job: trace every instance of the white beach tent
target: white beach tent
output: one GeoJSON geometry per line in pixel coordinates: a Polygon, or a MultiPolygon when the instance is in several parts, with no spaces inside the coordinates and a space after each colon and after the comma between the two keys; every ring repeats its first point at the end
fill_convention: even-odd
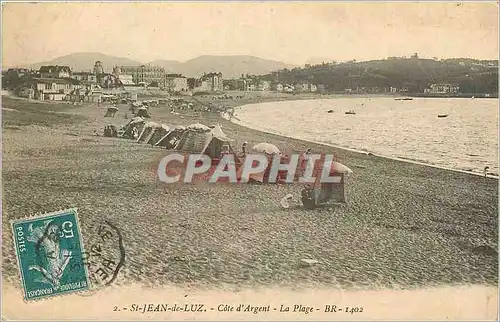
{"type": "Polygon", "coordinates": [[[211,130],[211,131],[206,134],[205,144],[201,153],[208,155],[213,158],[216,157],[220,157],[222,150],[223,146],[226,145],[230,153],[234,154],[234,151],[232,151],[231,144],[229,144],[235,140],[229,138],[222,130],[221,125],[215,125],[211,130]]]}

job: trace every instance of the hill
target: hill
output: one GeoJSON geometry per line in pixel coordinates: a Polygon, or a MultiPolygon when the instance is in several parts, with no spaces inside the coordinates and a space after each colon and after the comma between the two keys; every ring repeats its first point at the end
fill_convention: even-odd
{"type": "Polygon", "coordinates": [[[179,72],[190,77],[200,76],[205,72],[221,72],[224,78],[236,78],[241,76],[241,74],[247,74],[260,75],[286,68],[291,68],[295,67],[281,62],[264,59],[258,57],[242,55],[228,56],[221,56],[205,55],[186,61],[179,66],[179,72]]]}
{"type": "MultiPolygon", "coordinates": [[[[251,74],[258,75],[265,74],[282,69],[296,67],[281,62],[264,59],[258,57],[241,55],[229,56],[210,56],[206,55],[191,59],[187,61],[183,62],[172,60],[155,60],[146,64],[164,67],[167,73],[180,73],[189,77],[200,77],[203,73],[214,72],[221,72],[224,78],[228,78],[239,77],[243,74],[251,74]]],[[[33,64],[26,68],[38,69],[43,65],[67,65],[74,71],[89,71],[94,65],[95,61],[101,61],[106,72],[111,72],[113,65],[140,65],[145,63],[126,58],[107,55],[99,53],[75,53],[60,57],[50,61],[33,64]]]]}
{"type": "Polygon", "coordinates": [[[70,67],[74,71],[88,71],[92,69],[96,61],[101,61],[104,69],[107,72],[111,72],[114,65],[140,65],[141,63],[137,61],[127,58],[123,57],[118,57],[99,53],[87,52],[82,52],[80,53],[73,53],[65,56],[59,57],[50,61],[45,62],[37,63],[27,66],[27,68],[35,69],[39,69],[42,65],[65,65],[70,67]]]}
{"type": "Polygon", "coordinates": [[[348,88],[354,89],[362,87],[369,88],[377,87],[382,89],[394,86],[399,88],[406,87],[409,92],[422,92],[431,83],[454,83],[460,85],[460,89],[466,90],[470,93],[498,93],[498,62],[469,59],[454,59],[438,60],[411,58],[391,58],[384,60],[377,60],[362,62],[353,61],[344,63],[327,63],[301,68],[285,69],[265,75],[264,79],[286,83],[307,82],[325,85],[325,89],[329,91],[343,91],[348,88]]]}
{"type": "Polygon", "coordinates": [[[178,61],[172,60],[156,60],[151,62],[150,61],[149,65],[163,67],[167,73],[182,73],[180,72],[182,64],[182,63],[178,61]]]}

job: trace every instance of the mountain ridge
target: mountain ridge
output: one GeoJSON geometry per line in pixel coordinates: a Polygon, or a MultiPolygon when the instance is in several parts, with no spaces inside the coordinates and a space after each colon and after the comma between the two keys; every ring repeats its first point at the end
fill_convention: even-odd
{"type": "Polygon", "coordinates": [[[175,60],[160,59],[145,63],[126,57],[122,57],[104,54],[96,52],[78,52],[62,56],[49,61],[34,63],[23,67],[38,69],[44,65],[67,65],[74,71],[89,71],[93,68],[95,61],[101,61],[105,72],[111,72],[113,67],[117,65],[151,65],[165,68],[167,73],[177,73],[182,74],[188,77],[200,77],[203,73],[214,72],[221,72],[224,78],[234,78],[239,77],[243,74],[261,75],[287,68],[292,68],[297,66],[273,60],[264,59],[259,57],[247,55],[203,55],[187,60],[183,62],[175,60]]]}

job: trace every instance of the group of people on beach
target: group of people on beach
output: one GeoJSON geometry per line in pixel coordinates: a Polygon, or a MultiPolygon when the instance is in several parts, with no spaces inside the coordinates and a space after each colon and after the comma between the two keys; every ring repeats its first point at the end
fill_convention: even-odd
{"type": "MultiPolygon", "coordinates": [[[[301,166],[304,166],[306,162],[307,163],[309,159],[309,155],[311,154],[312,150],[311,148],[307,148],[305,152],[302,155],[302,162],[301,166]]],[[[247,155],[248,151],[248,142],[244,141],[241,147],[241,154],[240,156],[244,158],[247,155]]],[[[220,158],[222,159],[223,156],[230,153],[230,150],[229,145],[224,145],[223,144],[220,158]]],[[[283,154],[282,159],[286,161],[290,159],[288,155],[284,155],[283,154]]]]}

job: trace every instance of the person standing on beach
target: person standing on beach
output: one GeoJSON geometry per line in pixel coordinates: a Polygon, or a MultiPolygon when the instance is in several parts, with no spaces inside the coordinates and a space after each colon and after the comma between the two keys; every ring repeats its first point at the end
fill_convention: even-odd
{"type": "Polygon", "coordinates": [[[248,143],[249,142],[245,141],[242,146],[243,157],[244,156],[246,156],[246,148],[248,143]]]}
{"type": "Polygon", "coordinates": [[[219,158],[221,161],[225,155],[230,154],[230,152],[229,145],[223,145],[221,149],[221,152],[219,158]]]}
{"type": "Polygon", "coordinates": [[[302,156],[302,160],[300,166],[301,172],[305,171],[307,164],[309,161],[309,154],[311,154],[311,148],[307,148],[307,149],[302,156]]]}
{"type": "Polygon", "coordinates": [[[309,159],[309,154],[311,154],[311,150],[313,149],[309,148],[305,151],[305,152],[303,156],[304,157],[304,161],[307,162],[309,159]]]}

